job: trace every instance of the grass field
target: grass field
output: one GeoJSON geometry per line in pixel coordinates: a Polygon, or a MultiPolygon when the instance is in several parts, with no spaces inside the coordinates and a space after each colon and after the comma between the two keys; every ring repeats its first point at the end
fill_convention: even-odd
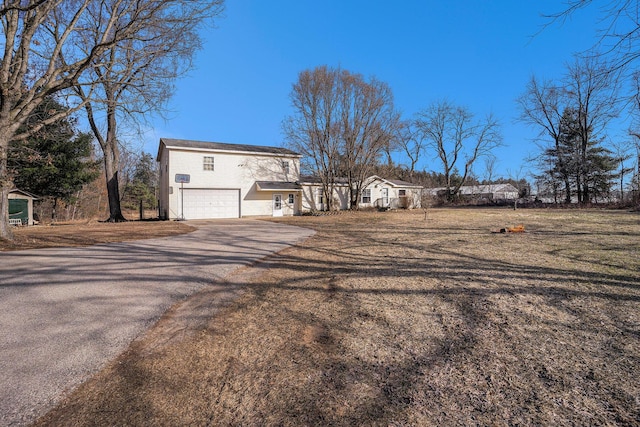
{"type": "MultiPolygon", "coordinates": [[[[316,229],[317,234],[302,244],[279,253],[258,266],[240,272],[229,280],[246,284],[246,291],[239,299],[211,317],[177,328],[174,319],[190,302],[175,308],[145,337],[38,422],[42,425],[369,425],[390,426],[413,425],[640,425],[640,217],[637,213],[581,210],[435,209],[423,212],[350,213],[336,216],[283,218],[279,221],[316,229]],[[527,233],[494,233],[500,228],[523,224],[527,233]]],[[[203,307],[211,296],[206,291],[193,297],[190,304],[203,307]]]]}

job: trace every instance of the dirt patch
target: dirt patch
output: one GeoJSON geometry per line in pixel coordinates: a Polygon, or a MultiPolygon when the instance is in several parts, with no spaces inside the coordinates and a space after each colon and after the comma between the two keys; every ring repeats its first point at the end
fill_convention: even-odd
{"type": "Polygon", "coordinates": [[[61,223],[54,225],[48,225],[25,227],[17,227],[13,229],[14,237],[11,241],[0,239],[0,251],[46,248],[51,247],[62,247],[87,246],[104,243],[138,240],[151,238],[162,237],[187,233],[196,229],[182,222],[168,221],[131,221],[119,223],[92,222],[61,223]]]}
{"type": "Polygon", "coordinates": [[[317,229],[317,234],[302,244],[272,256],[240,281],[247,291],[219,311],[207,313],[207,294],[195,295],[197,322],[177,323],[169,316],[121,357],[69,396],[64,403],[40,420],[38,425],[611,425],[640,425],[640,234],[639,215],[620,212],[585,211],[433,209],[426,220],[423,212],[398,212],[347,214],[334,217],[299,217],[281,221],[317,229]],[[528,232],[496,234],[491,230],[522,223],[528,232]],[[160,330],[177,324],[189,333],[174,334],[171,340],[160,330]]]}

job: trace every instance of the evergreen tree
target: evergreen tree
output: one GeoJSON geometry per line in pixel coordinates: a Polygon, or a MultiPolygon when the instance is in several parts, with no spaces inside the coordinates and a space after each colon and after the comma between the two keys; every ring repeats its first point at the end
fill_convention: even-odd
{"type": "MultiPolygon", "coordinates": [[[[20,189],[33,193],[41,197],[52,197],[55,205],[59,199],[67,203],[72,202],[76,193],[81,189],[83,185],[97,178],[99,171],[99,162],[91,160],[93,152],[92,136],[85,133],[76,134],[76,122],[70,116],[43,127],[29,138],[13,144],[8,160],[15,185],[20,189]]],[[[31,126],[37,123],[41,115],[51,115],[53,111],[57,112],[66,108],[51,97],[35,111],[35,113],[24,126],[31,126]]]]}
{"type": "Polygon", "coordinates": [[[572,108],[566,108],[560,120],[559,127],[559,133],[556,146],[545,150],[541,162],[550,166],[541,169],[545,172],[536,178],[545,183],[556,192],[564,186],[564,201],[568,203],[574,198],[580,203],[588,203],[609,195],[616,173],[617,161],[610,150],[602,146],[602,141],[594,135],[592,127],[585,127],[579,111],[572,108]]]}

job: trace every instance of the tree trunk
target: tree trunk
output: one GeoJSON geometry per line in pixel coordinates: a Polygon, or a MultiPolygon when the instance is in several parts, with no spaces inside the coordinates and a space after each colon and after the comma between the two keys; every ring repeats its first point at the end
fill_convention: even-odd
{"type": "Polygon", "coordinates": [[[13,237],[13,233],[9,224],[9,217],[8,213],[9,211],[8,200],[9,186],[3,184],[0,189],[1,193],[0,202],[0,239],[4,239],[11,240],[13,237]]]}
{"type": "Polygon", "coordinates": [[[567,175],[564,176],[565,194],[565,203],[570,204],[571,202],[571,188],[570,181],[567,175]]]}
{"type": "Polygon", "coordinates": [[[119,153],[114,131],[112,135],[109,130],[106,142],[103,147],[105,173],[107,188],[107,194],[109,209],[109,217],[106,222],[122,222],[127,221],[121,211],[118,176],[119,162],[119,153]]]}
{"type": "MultiPolygon", "coordinates": [[[[107,126],[106,139],[98,138],[103,151],[109,210],[109,217],[106,222],[123,222],[127,221],[121,211],[118,175],[120,158],[119,153],[117,137],[117,126],[115,110],[115,103],[113,99],[112,91],[107,90],[107,97],[111,102],[107,109],[107,126]]],[[[90,119],[94,133],[97,138],[99,134],[92,115],[92,110],[89,108],[90,119]]]]}
{"type": "Polygon", "coordinates": [[[9,209],[8,194],[13,185],[8,175],[8,168],[7,159],[9,138],[0,138],[0,239],[6,239],[11,240],[13,237],[13,233],[9,224],[9,209]]]}
{"type": "Polygon", "coordinates": [[[111,156],[105,154],[105,171],[107,186],[107,190],[109,209],[109,217],[106,222],[122,222],[127,221],[121,211],[119,191],[118,172],[117,170],[113,171],[113,162],[107,159],[111,156]]]}

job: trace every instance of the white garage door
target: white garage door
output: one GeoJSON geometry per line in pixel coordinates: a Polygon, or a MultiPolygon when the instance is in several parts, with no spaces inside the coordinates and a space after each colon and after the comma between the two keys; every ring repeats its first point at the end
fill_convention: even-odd
{"type": "Polygon", "coordinates": [[[240,218],[240,205],[239,190],[229,189],[184,189],[184,218],[188,220],[193,219],[228,218],[240,218]]]}

